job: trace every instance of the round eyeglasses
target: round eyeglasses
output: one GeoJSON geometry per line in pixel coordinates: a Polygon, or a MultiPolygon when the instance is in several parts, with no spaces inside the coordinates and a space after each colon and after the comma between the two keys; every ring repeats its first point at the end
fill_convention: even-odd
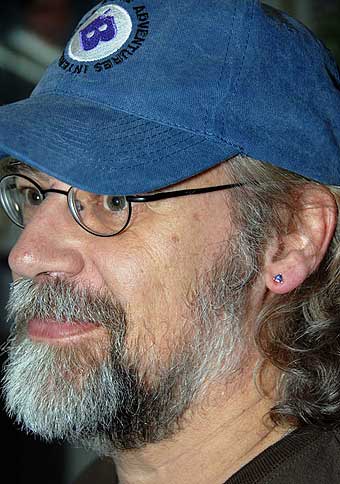
{"type": "Polygon", "coordinates": [[[239,183],[209,187],[163,192],[146,195],[131,195],[127,196],[117,195],[99,195],[73,187],[66,191],[55,189],[43,189],[32,179],[24,175],[13,174],[2,177],[0,181],[0,202],[5,212],[12,222],[23,229],[30,222],[49,193],[61,194],[67,196],[68,206],[73,217],[78,224],[89,233],[102,237],[109,237],[117,235],[125,230],[130,222],[132,210],[132,203],[150,202],[170,198],[211,192],[239,187],[245,184],[239,183]]]}

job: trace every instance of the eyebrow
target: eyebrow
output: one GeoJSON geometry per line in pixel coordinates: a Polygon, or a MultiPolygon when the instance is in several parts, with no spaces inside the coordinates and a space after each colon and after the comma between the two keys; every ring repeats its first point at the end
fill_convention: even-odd
{"type": "Polygon", "coordinates": [[[8,157],[3,160],[4,164],[4,170],[17,174],[21,174],[31,176],[39,177],[47,181],[50,177],[48,175],[33,167],[32,167],[25,163],[12,157],[8,157]]]}

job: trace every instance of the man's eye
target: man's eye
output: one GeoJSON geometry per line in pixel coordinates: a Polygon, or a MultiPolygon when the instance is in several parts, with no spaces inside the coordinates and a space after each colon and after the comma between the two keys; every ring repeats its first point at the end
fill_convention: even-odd
{"type": "Polygon", "coordinates": [[[80,200],[76,199],[75,202],[75,204],[77,212],[79,212],[83,211],[85,207],[84,206],[82,202],[80,200]]]}
{"type": "Polygon", "coordinates": [[[43,200],[43,197],[40,192],[36,189],[32,187],[23,187],[19,189],[22,197],[25,204],[31,206],[37,206],[41,204],[43,200]]]}
{"type": "Polygon", "coordinates": [[[106,210],[109,210],[113,212],[118,212],[124,210],[127,204],[126,199],[124,196],[114,196],[108,195],[103,197],[103,205],[106,210]]]}

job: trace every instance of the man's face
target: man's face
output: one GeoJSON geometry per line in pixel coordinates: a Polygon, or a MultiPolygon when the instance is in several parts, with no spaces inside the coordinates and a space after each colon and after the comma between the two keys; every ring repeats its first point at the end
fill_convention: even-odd
{"type": "MultiPolygon", "coordinates": [[[[46,438],[63,438],[90,443],[108,452],[113,449],[135,448],[167,437],[175,431],[182,415],[198,397],[209,380],[220,371],[211,360],[215,358],[223,363],[226,376],[240,362],[230,355],[232,341],[240,330],[238,320],[241,295],[230,287],[240,282],[245,269],[237,258],[232,225],[225,191],[142,204],[134,204],[131,222],[127,230],[116,237],[100,238],[89,234],[76,224],[68,210],[66,198],[58,194],[50,194],[26,228],[11,253],[9,260],[15,281],[9,304],[10,319],[15,320],[5,377],[8,410],[25,426],[46,438]]],[[[217,185],[227,182],[221,166],[174,187],[177,189],[217,185]]],[[[67,190],[68,186],[52,178],[46,179],[34,174],[37,182],[44,188],[67,190]]]]}

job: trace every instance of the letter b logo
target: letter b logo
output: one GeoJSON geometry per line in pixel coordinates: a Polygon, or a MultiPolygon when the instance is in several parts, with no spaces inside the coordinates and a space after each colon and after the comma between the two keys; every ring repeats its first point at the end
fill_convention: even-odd
{"type": "Polygon", "coordinates": [[[84,50],[88,51],[92,50],[96,48],[100,42],[106,42],[110,41],[114,39],[117,33],[117,27],[113,16],[103,16],[105,15],[99,17],[94,20],[86,27],[80,31],[81,44],[84,50]]]}

